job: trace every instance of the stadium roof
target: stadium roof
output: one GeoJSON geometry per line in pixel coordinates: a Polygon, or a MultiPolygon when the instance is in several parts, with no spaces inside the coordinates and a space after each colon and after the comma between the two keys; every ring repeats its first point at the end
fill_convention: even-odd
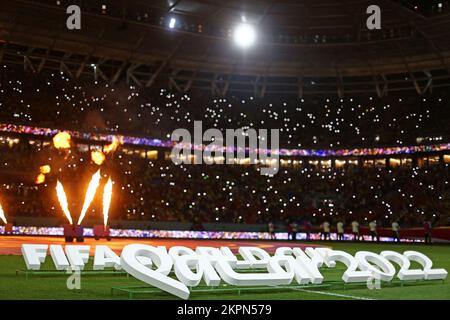
{"type": "Polygon", "coordinates": [[[391,91],[414,90],[420,95],[435,87],[450,86],[450,12],[428,17],[423,16],[389,0],[378,1],[382,11],[382,30],[368,31],[366,25],[368,0],[262,0],[244,1],[186,0],[78,1],[82,11],[82,30],[69,31],[66,27],[66,2],[51,0],[11,0],[1,6],[0,19],[1,59],[7,63],[20,63],[37,74],[45,68],[63,71],[74,77],[91,76],[113,83],[122,78],[135,85],[149,87],[162,80],[181,93],[197,86],[222,96],[231,90],[247,92],[259,97],[269,93],[294,93],[300,96],[312,93],[336,93],[340,96],[351,93],[368,92],[382,96],[391,91]],[[244,20],[258,29],[258,40],[257,44],[245,52],[233,45],[230,35],[232,29],[244,20]],[[172,18],[176,19],[175,28],[169,28],[167,22],[172,18]]]}

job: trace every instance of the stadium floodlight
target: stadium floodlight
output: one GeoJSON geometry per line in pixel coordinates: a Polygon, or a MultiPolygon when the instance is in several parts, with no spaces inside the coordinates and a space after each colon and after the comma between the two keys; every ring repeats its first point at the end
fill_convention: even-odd
{"type": "Polygon", "coordinates": [[[175,27],[176,23],[177,22],[175,18],[171,17],[173,18],[170,18],[169,23],[169,28],[172,29],[175,27]]]}
{"type": "Polygon", "coordinates": [[[241,24],[235,28],[233,35],[234,40],[237,45],[243,48],[247,48],[254,44],[254,43],[256,39],[256,32],[254,28],[251,25],[247,24],[241,24]]]}

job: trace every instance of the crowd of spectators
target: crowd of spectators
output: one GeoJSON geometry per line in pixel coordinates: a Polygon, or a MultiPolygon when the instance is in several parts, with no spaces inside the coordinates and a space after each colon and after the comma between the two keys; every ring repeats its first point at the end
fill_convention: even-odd
{"type": "Polygon", "coordinates": [[[9,66],[3,66],[0,75],[0,122],[13,123],[95,132],[116,132],[129,135],[140,135],[167,140],[175,129],[184,128],[191,130],[195,121],[202,121],[203,128],[234,129],[245,128],[280,129],[280,146],[284,148],[310,149],[398,146],[446,142],[450,140],[450,130],[448,124],[450,119],[449,98],[445,89],[436,89],[432,95],[419,96],[415,94],[392,95],[382,98],[367,95],[340,99],[336,97],[308,96],[301,98],[294,96],[279,96],[259,98],[248,96],[242,97],[231,94],[224,98],[211,97],[211,93],[203,91],[192,91],[187,94],[172,93],[164,89],[134,87],[121,82],[112,86],[105,82],[75,81],[60,73],[35,75],[22,73],[9,66]]]}
{"type": "MultiPolygon", "coordinates": [[[[315,166],[307,163],[282,167],[274,177],[261,176],[258,165],[176,165],[169,160],[152,160],[126,154],[120,151],[108,157],[105,163],[100,167],[92,163],[88,152],[82,152],[74,149],[68,154],[53,149],[51,145],[41,148],[20,142],[13,147],[4,146],[0,154],[1,172],[4,182],[0,192],[9,216],[50,216],[63,217],[55,193],[56,178],[64,184],[73,213],[79,212],[89,179],[94,172],[100,168],[104,178],[111,176],[115,183],[114,199],[110,215],[113,219],[126,220],[237,223],[247,224],[272,222],[283,223],[295,221],[302,224],[306,220],[317,226],[324,221],[335,222],[342,220],[349,223],[355,219],[363,224],[376,219],[381,226],[389,226],[394,219],[404,226],[421,226],[425,219],[431,220],[437,225],[449,225],[450,195],[449,179],[450,175],[449,165],[442,162],[421,168],[414,166],[401,166],[393,168],[379,167],[369,167],[349,164],[341,168],[315,166]],[[40,165],[51,164],[52,170],[44,183],[36,185],[33,181],[40,165]]],[[[98,194],[89,214],[99,218],[102,212],[101,198],[98,194]]]]}
{"type": "MultiPolygon", "coordinates": [[[[140,135],[168,140],[174,128],[191,128],[195,120],[203,120],[203,128],[280,128],[280,145],[289,148],[327,148],[397,146],[449,142],[449,120],[448,95],[442,91],[426,97],[414,95],[401,97],[393,96],[381,99],[368,96],[341,99],[321,97],[289,98],[272,97],[263,98],[230,96],[226,98],[215,98],[206,93],[174,94],[162,89],[157,91],[117,84],[75,82],[58,73],[37,76],[20,73],[10,67],[2,66],[0,77],[0,122],[86,131],[140,135]]],[[[283,168],[273,177],[262,176],[255,165],[176,165],[162,158],[150,160],[128,155],[119,149],[100,167],[105,178],[111,174],[116,186],[111,216],[117,219],[135,219],[165,221],[260,223],[309,220],[318,226],[323,220],[358,220],[364,223],[375,219],[388,226],[394,218],[407,227],[421,225],[424,219],[433,219],[436,224],[449,225],[449,166],[443,162],[429,166],[369,167],[358,165],[322,168],[305,163],[283,168]]],[[[24,136],[16,140],[3,137],[0,154],[1,200],[9,215],[62,216],[54,191],[56,179],[61,179],[68,191],[73,211],[77,212],[88,181],[97,166],[91,162],[89,153],[74,145],[69,153],[53,150],[52,145],[30,144],[24,136]],[[44,183],[36,185],[34,179],[40,166],[49,163],[53,169],[44,183]]],[[[94,215],[101,214],[101,202],[98,198],[92,206],[94,215]]]]}

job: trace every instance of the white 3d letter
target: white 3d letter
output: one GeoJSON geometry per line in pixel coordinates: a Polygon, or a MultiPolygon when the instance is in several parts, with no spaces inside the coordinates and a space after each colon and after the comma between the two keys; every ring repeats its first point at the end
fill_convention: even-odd
{"type": "Polygon", "coordinates": [[[289,284],[292,280],[292,273],[286,272],[278,265],[278,267],[274,264],[267,267],[270,273],[238,273],[234,271],[229,262],[223,259],[218,261],[215,266],[215,268],[220,275],[223,280],[229,284],[239,286],[277,285],[284,285],[289,284]]]}
{"type": "Polygon", "coordinates": [[[333,249],[327,248],[315,248],[307,247],[306,249],[305,247],[305,252],[312,260],[316,259],[321,262],[319,266],[322,266],[323,262],[327,267],[331,268],[334,268],[336,264],[335,263],[334,261],[329,261],[326,259],[326,255],[333,249]]]}
{"type": "Polygon", "coordinates": [[[375,253],[370,252],[366,251],[360,251],[355,254],[355,257],[358,262],[360,269],[364,271],[368,270],[373,274],[379,275],[381,281],[391,281],[395,274],[395,268],[387,259],[382,256],[375,253]],[[371,263],[376,264],[380,269],[374,267],[371,263]]]}
{"type": "Polygon", "coordinates": [[[50,253],[53,260],[55,266],[57,270],[64,270],[68,269],[70,265],[68,261],[61,245],[50,245],[50,253]]]}
{"type": "Polygon", "coordinates": [[[28,270],[39,270],[42,262],[43,263],[45,261],[47,249],[48,249],[48,245],[25,244],[22,244],[21,250],[28,270]]]}
{"type": "Polygon", "coordinates": [[[299,248],[293,248],[293,252],[296,257],[296,262],[307,271],[310,275],[311,279],[311,283],[315,284],[319,284],[323,282],[324,277],[320,272],[318,268],[323,264],[323,258],[317,255],[312,258],[308,257],[308,255],[299,248]]]}
{"type": "Polygon", "coordinates": [[[405,251],[404,254],[409,260],[414,261],[419,263],[423,266],[425,275],[425,280],[429,280],[446,279],[448,272],[444,269],[432,269],[432,265],[433,265],[432,261],[425,255],[419,252],[415,251],[405,251]]]}
{"type": "Polygon", "coordinates": [[[400,269],[397,275],[397,279],[398,278],[405,281],[410,280],[415,280],[424,279],[425,275],[424,271],[420,269],[415,269],[409,270],[410,264],[410,260],[403,255],[397,252],[391,251],[383,251],[379,254],[388,260],[394,262],[400,266],[400,269]]]}
{"type": "Polygon", "coordinates": [[[250,267],[253,268],[263,268],[267,266],[269,262],[270,258],[270,255],[264,250],[260,248],[256,247],[240,247],[239,250],[240,255],[247,261],[250,262],[250,267]]]}
{"type": "Polygon", "coordinates": [[[175,274],[179,280],[187,286],[192,287],[197,286],[200,282],[202,278],[203,274],[203,267],[200,261],[201,256],[195,255],[182,255],[176,259],[174,267],[175,267],[175,274]],[[196,272],[191,271],[195,267],[196,272]]]}
{"type": "Polygon", "coordinates": [[[365,271],[357,271],[358,267],[358,261],[351,255],[343,251],[337,250],[332,250],[326,254],[326,259],[330,261],[338,261],[343,263],[347,266],[347,270],[343,273],[342,279],[345,283],[356,282],[367,282],[371,277],[371,272],[367,270],[365,271]]]}
{"type": "Polygon", "coordinates": [[[196,252],[190,248],[182,246],[174,246],[169,249],[168,253],[174,263],[180,256],[185,255],[196,255],[196,252]]]}
{"type": "Polygon", "coordinates": [[[88,245],[67,245],[65,248],[66,254],[72,268],[76,270],[82,270],[89,259],[90,246],[88,245]]]}
{"type": "Polygon", "coordinates": [[[221,253],[231,261],[236,261],[235,269],[247,269],[251,268],[251,262],[246,260],[238,260],[238,259],[232,252],[229,247],[221,247],[220,249],[221,253]]]}
{"type": "Polygon", "coordinates": [[[93,268],[95,270],[104,270],[105,267],[113,267],[117,270],[121,269],[120,261],[120,257],[113,251],[108,247],[103,245],[97,245],[95,249],[94,261],[93,268]]]}
{"type": "Polygon", "coordinates": [[[317,265],[314,267],[316,271],[308,269],[308,263],[304,263],[301,261],[311,261],[305,253],[299,248],[280,247],[276,249],[275,256],[283,256],[288,258],[292,258],[285,264],[286,268],[293,268],[294,272],[295,279],[298,284],[303,284],[320,282],[324,279],[323,278],[318,270],[317,265]],[[296,251],[295,256],[298,258],[294,258],[294,251],[296,251]],[[316,280],[320,277],[322,280],[316,280]],[[297,256],[303,256],[300,258],[297,256]],[[294,263],[293,265],[290,263],[294,263]]]}
{"type": "Polygon", "coordinates": [[[127,273],[144,282],[183,299],[187,299],[190,293],[188,288],[181,282],[167,276],[171,271],[173,263],[168,253],[152,246],[140,244],[132,244],[124,247],[121,256],[121,263],[122,267],[127,273]],[[151,259],[157,267],[157,269],[153,270],[140,263],[137,258],[139,256],[147,257],[151,259]]]}

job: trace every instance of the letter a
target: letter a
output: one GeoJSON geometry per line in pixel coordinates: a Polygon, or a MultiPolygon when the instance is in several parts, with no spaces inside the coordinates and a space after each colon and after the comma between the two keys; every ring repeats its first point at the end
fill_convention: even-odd
{"type": "Polygon", "coordinates": [[[75,29],[80,30],[81,28],[81,10],[79,6],[77,5],[69,5],[71,6],[67,7],[66,13],[71,15],[67,18],[66,23],[66,25],[69,30],[73,30],[75,29]]]}
{"type": "Polygon", "coordinates": [[[379,6],[377,5],[369,5],[366,11],[367,14],[371,14],[368,18],[366,22],[367,28],[370,30],[379,29],[377,30],[381,29],[381,10],[379,6]]]}
{"type": "Polygon", "coordinates": [[[74,267],[73,270],[73,274],[72,271],[71,273],[72,269],[68,269],[66,273],[71,274],[68,278],[66,282],[67,289],[72,290],[76,289],[79,290],[81,289],[81,275],[80,270],[74,267]]]}

